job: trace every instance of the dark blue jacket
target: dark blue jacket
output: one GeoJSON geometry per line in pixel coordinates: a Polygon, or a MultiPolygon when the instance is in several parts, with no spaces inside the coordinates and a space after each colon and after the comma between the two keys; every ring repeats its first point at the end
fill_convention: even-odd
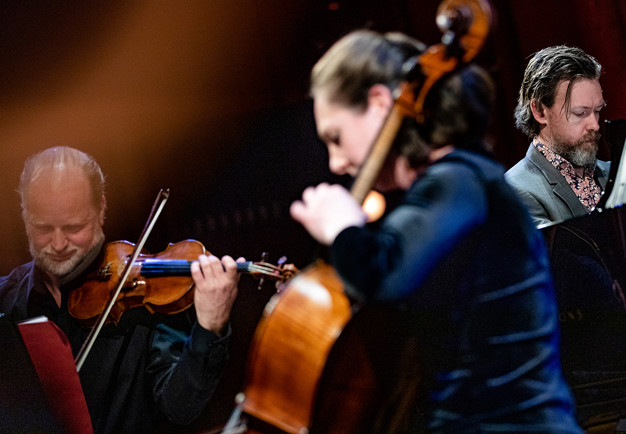
{"type": "Polygon", "coordinates": [[[504,168],[480,154],[457,150],[436,162],[408,190],[402,203],[390,212],[378,227],[351,227],[341,232],[331,247],[331,261],[346,284],[347,291],[369,302],[402,305],[411,312],[419,336],[421,361],[424,377],[421,391],[426,402],[421,409],[429,432],[582,432],[575,420],[573,400],[560,370],[558,317],[549,261],[542,236],[503,177],[504,168]]]}

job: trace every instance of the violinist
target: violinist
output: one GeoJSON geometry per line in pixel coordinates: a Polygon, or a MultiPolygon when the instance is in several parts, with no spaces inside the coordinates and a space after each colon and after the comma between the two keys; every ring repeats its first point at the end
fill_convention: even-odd
{"type": "MultiPolygon", "coordinates": [[[[228,358],[229,326],[230,311],[237,294],[238,275],[235,260],[227,255],[223,259],[202,255],[190,267],[195,286],[194,307],[180,314],[164,317],[150,314],[143,308],[128,310],[117,324],[107,324],[97,338],[79,374],[81,383],[95,433],[152,433],[165,423],[189,425],[204,408],[215,389],[228,358]]],[[[44,315],[57,324],[67,336],[75,355],[90,331],[69,314],[67,301],[69,292],[86,272],[92,267],[104,244],[103,226],[106,206],[104,175],[92,157],[76,149],[61,146],[47,149],[29,158],[22,172],[19,188],[23,218],[33,261],[15,268],[8,276],[0,277],[0,312],[17,321],[44,315]]]]}
{"type": "MultiPolygon", "coordinates": [[[[419,338],[419,358],[424,380],[418,391],[422,404],[415,412],[413,432],[536,432],[579,433],[571,393],[560,372],[557,312],[547,253],[541,235],[503,177],[504,169],[495,161],[484,138],[487,131],[494,98],[493,82],[482,68],[472,65],[458,70],[437,83],[426,98],[423,124],[406,117],[375,185],[377,190],[402,192],[400,202],[388,209],[382,221],[370,222],[353,196],[342,186],[323,184],[307,188],[289,211],[318,242],[329,247],[328,256],[352,299],[373,305],[395,306],[410,314],[419,338]]],[[[314,67],[310,78],[317,132],[329,151],[329,167],[335,173],[356,176],[394,102],[394,92],[404,78],[402,67],[406,60],[421,53],[422,45],[400,33],[383,35],[369,31],[354,31],[336,42],[314,67]]]]}

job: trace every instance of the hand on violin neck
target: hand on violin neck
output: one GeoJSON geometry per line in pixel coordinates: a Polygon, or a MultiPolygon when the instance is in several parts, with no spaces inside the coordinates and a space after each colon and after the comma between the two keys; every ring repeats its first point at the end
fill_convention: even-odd
{"type": "MultiPolygon", "coordinates": [[[[214,256],[199,255],[198,261],[194,261],[191,266],[191,274],[195,283],[194,304],[199,325],[219,335],[222,333],[229,320],[232,306],[237,296],[239,277],[235,260],[229,256],[224,256],[221,260],[214,256]]],[[[239,258],[236,262],[244,262],[244,258],[239,258]]]]}

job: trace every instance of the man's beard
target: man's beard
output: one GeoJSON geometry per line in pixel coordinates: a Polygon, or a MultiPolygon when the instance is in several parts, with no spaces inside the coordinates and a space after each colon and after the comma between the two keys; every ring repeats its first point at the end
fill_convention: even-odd
{"type": "Polygon", "coordinates": [[[595,131],[592,131],[584,136],[575,143],[567,142],[560,140],[556,137],[551,146],[552,150],[564,158],[574,166],[577,167],[593,166],[595,163],[598,150],[598,145],[601,134],[595,131]]]}
{"type": "Polygon", "coordinates": [[[33,245],[29,241],[29,248],[36,265],[45,271],[61,279],[72,272],[89,254],[96,246],[100,245],[104,239],[104,235],[101,227],[97,227],[93,243],[89,248],[81,250],[76,250],[70,258],[62,262],[55,261],[51,259],[49,246],[46,247],[39,252],[36,252],[33,245]]]}

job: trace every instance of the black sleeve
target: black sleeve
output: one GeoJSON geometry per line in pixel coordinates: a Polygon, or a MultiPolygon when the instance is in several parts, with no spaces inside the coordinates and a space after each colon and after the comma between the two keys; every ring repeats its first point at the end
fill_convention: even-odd
{"type": "Polygon", "coordinates": [[[228,344],[231,333],[230,324],[224,337],[220,337],[195,323],[188,337],[183,331],[161,324],[157,326],[153,336],[148,373],[155,375],[154,388],[154,397],[165,416],[174,423],[181,425],[189,425],[206,406],[216,387],[228,359],[228,344]]]}
{"type": "Polygon", "coordinates": [[[483,223],[487,217],[487,197],[483,183],[470,168],[462,164],[444,163],[431,167],[424,178],[416,182],[407,193],[405,201],[390,213],[378,229],[351,227],[341,232],[335,240],[330,251],[331,262],[346,284],[346,291],[366,299],[373,298],[380,301],[394,300],[406,297],[418,288],[442,257],[451,251],[457,243],[477,225],[483,223]]]}

